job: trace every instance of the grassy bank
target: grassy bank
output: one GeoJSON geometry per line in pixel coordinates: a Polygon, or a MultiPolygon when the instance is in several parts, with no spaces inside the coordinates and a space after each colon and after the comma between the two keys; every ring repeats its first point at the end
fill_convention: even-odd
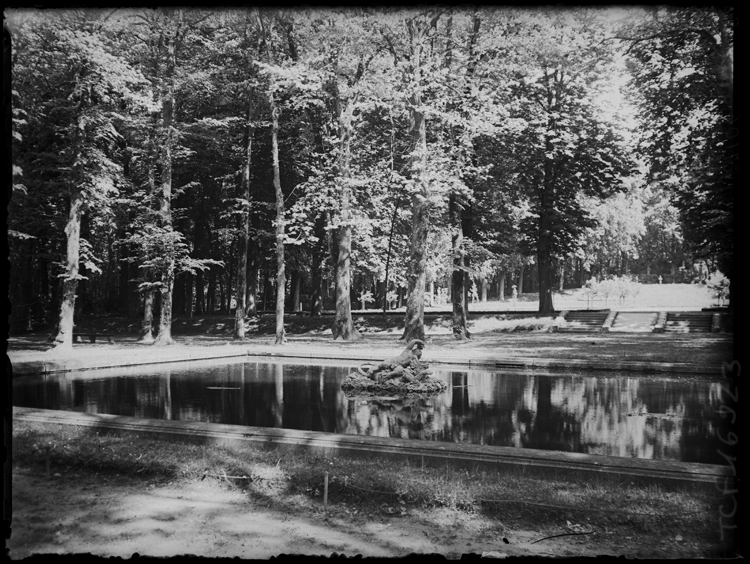
{"type": "Polygon", "coordinates": [[[87,428],[23,422],[13,426],[13,464],[44,476],[48,472],[59,480],[79,479],[82,474],[103,483],[110,481],[177,482],[184,480],[213,480],[292,515],[306,508],[323,509],[324,479],[328,475],[327,514],[340,517],[361,514],[397,519],[442,508],[467,517],[480,516],[490,520],[497,535],[520,529],[536,531],[540,539],[563,529],[570,535],[585,535],[590,542],[612,543],[613,539],[626,538],[637,544],[653,547],[669,545],[676,555],[719,556],[730,555],[730,546],[721,540],[717,521],[722,498],[714,488],[641,485],[606,476],[582,479],[551,474],[543,476],[525,474],[519,470],[481,471],[475,468],[421,467],[386,459],[365,459],[331,458],[263,449],[251,446],[229,447],[189,444],[132,436],[113,436],[87,428]],[[690,546],[674,540],[690,539],[690,546]]]}
{"type": "MultiPolygon", "coordinates": [[[[700,364],[720,369],[723,362],[731,362],[734,357],[733,336],[729,334],[640,334],[606,333],[573,334],[534,332],[476,334],[470,341],[458,341],[450,335],[429,337],[423,359],[433,363],[439,354],[460,360],[501,359],[507,357],[545,359],[584,359],[613,365],[621,361],[700,364]]],[[[114,344],[103,342],[74,344],[71,352],[48,351],[50,345],[43,337],[36,335],[12,338],[8,342],[10,360],[15,365],[25,362],[51,362],[73,358],[80,362],[103,356],[112,361],[122,357],[125,365],[135,354],[141,359],[152,358],[156,362],[172,352],[192,350],[197,353],[203,348],[225,345],[229,348],[239,347],[258,353],[267,352],[277,354],[285,352],[310,353],[325,359],[332,351],[352,353],[360,351],[386,358],[399,353],[404,345],[398,335],[366,334],[363,340],[349,343],[335,342],[330,336],[290,335],[286,346],[274,346],[272,336],[252,337],[243,342],[234,341],[230,334],[182,334],[176,330],[174,334],[175,347],[155,347],[138,343],[137,336],[116,336],[114,344]]]]}

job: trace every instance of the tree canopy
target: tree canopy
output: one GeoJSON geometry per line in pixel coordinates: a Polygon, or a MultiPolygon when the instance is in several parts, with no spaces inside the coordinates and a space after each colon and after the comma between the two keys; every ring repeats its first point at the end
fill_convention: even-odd
{"type": "Polygon", "coordinates": [[[333,310],[332,337],[345,340],[361,338],[352,321],[353,308],[404,309],[404,339],[424,338],[423,311],[442,289],[451,296],[455,337],[467,338],[468,293],[474,283],[498,282],[497,299],[504,300],[507,279],[529,273],[527,286],[540,294],[540,314],[553,315],[557,278],[576,270],[582,276],[654,271],[679,262],[702,259],[731,277],[733,183],[736,160],[733,136],[733,11],[715,8],[539,8],[428,6],[411,8],[209,8],[8,10],[5,17],[12,41],[11,112],[13,183],[8,209],[13,331],[57,320],[56,345],[70,347],[75,319],[99,312],[143,318],[143,339],[169,345],[172,316],[222,312],[235,317],[235,338],[244,339],[246,317],[263,310],[276,312],[278,344],[284,344],[284,312],[307,310],[312,316],[333,310]]]}

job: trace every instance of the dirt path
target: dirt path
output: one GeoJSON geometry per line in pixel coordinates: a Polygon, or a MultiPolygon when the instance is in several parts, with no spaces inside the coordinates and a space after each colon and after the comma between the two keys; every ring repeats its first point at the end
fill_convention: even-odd
{"type": "Polygon", "coordinates": [[[7,545],[14,560],[40,553],[66,554],[89,553],[99,556],[129,557],[135,553],[156,557],[189,554],[208,557],[239,557],[243,559],[264,559],[283,554],[324,555],[340,554],[370,557],[400,557],[416,553],[438,553],[454,560],[465,554],[501,556],[570,556],[622,555],[630,557],[672,558],[701,556],[697,548],[687,542],[664,539],[660,545],[644,543],[642,539],[617,538],[603,530],[590,535],[568,536],[535,542],[544,537],[566,532],[564,522],[559,530],[517,531],[506,528],[498,521],[479,515],[469,516],[448,510],[437,510],[417,515],[411,510],[387,509],[391,513],[348,510],[331,505],[326,517],[319,503],[302,498],[292,500],[294,510],[282,511],[266,498],[250,498],[247,493],[214,480],[155,483],[145,480],[133,480],[123,483],[114,477],[83,473],[47,476],[34,475],[26,468],[14,468],[12,497],[13,509],[12,535],[7,545]]]}

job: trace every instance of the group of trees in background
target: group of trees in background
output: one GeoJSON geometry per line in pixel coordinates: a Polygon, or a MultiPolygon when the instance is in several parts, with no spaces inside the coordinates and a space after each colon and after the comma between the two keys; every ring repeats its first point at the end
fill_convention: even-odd
{"type": "Polygon", "coordinates": [[[697,260],[732,277],[733,178],[736,165],[733,120],[733,11],[721,8],[640,8],[631,12],[595,8],[428,7],[417,9],[208,9],[16,10],[6,13],[12,43],[11,66],[13,188],[8,210],[11,330],[57,319],[56,346],[70,347],[76,317],[103,312],[143,318],[143,340],[170,344],[172,316],[235,311],[235,337],[244,338],[246,317],[265,309],[277,312],[277,343],[284,343],[284,312],[305,309],[313,316],[333,308],[332,336],[345,340],[360,338],[352,321],[352,301],[384,309],[405,305],[404,339],[424,338],[424,299],[447,287],[452,302],[454,335],[467,339],[467,294],[477,281],[484,295],[493,280],[502,300],[517,272],[532,271],[542,316],[554,313],[553,292],[568,280],[580,286],[592,275],[658,271],[697,260]],[[631,105],[611,102],[621,89],[631,105]]]}

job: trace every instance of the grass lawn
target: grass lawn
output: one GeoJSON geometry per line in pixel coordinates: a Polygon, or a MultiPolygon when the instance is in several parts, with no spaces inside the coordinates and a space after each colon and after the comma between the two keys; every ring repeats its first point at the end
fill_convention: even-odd
{"type": "MultiPolygon", "coordinates": [[[[636,295],[627,297],[621,304],[616,297],[606,298],[599,296],[589,301],[583,289],[567,289],[562,292],[554,292],[553,303],[556,310],[577,309],[590,309],[637,310],[641,309],[652,310],[698,310],[718,306],[717,301],[707,287],[701,284],[640,284],[636,295]]],[[[495,298],[484,302],[478,301],[469,304],[469,311],[479,312],[509,310],[537,311],[538,307],[538,293],[522,293],[515,302],[510,299],[499,301],[495,298]]],[[[450,308],[450,304],[446,304],[439,309],[450,308]]],[[[429,306],[425,311],[430,311],[429,306]]]]}
{"type": "MultiPolygon", "coordinates": [[[[673,334],[583,333],[577,334],[528,331],[512,332],[488,331],[476,334],[470,341],[458,341],[448,334],[436,334],[429,338],[424,353],[424,360],[431,363],[437,354],[447,355],[460,361],[527,357],[541,359],[584,359],[605,363],[622,361],[696,364],[720,368],[723,362],[731,362],[734,358],[733,334],[673,334]]],[[[332,351],[352,353],[361,352],[386,358],[399,353],[405,344],[399,340],[401,331],[373,330],[374,318],[368,318],[363,340],[347,343],[333,341],[329,332],[289,333],[289,342],[283,346],[274,346],[272,333],[257,334],[243,342],[234,341],[231,336],[231,326],[225,318],[204,318],[192,320],[189,330],[181,330],[177,324],[173,330],[176,346],[161,348],[138,344],[137,333],[118,333],[114,343],[75,343],[71,352],[48,351],[50,345],[42,333],[11,338],[8,343],[8,355],[13,365],[26,362],[52,362],[73,359],[80,362],[99,357],[114,360],[120,357],[126,365],[134,355],[157,362],[167,354],[187,352],[205,347],[226,346],[228,355],[238,347],[258,354],[267,351],[272,354],[304,353],[323,358],[332,351]]]]}
{"type": "Polygon", "coordinates": [[[575,476],[526,474],[520,470],[488,471],[470,467],[419,466],[387,459],[347,459],[249,447],[221,447],[128,436],[111,436],[94,429],[24,422],[13,427],[14,487],[21,499],[14,499],[14,535],[9,542],[11,556],[21,558],[33,552],[89,552],[100,555],[126,555],[134,546],[141,555],[195,554],[249,558],[285,553],[402,556],[411,553],[438,553],[453,559],[465,554],[572,556],[620,555],[637,558],[690,558],[732,556],[732,539],[722,539],[717,516],[724,500],[716,488],[709,486],[681,487],[635,483],[612,476],[581,479],[575,476]],[[329,488],[324,500],[326,474],[329,488]]]}

